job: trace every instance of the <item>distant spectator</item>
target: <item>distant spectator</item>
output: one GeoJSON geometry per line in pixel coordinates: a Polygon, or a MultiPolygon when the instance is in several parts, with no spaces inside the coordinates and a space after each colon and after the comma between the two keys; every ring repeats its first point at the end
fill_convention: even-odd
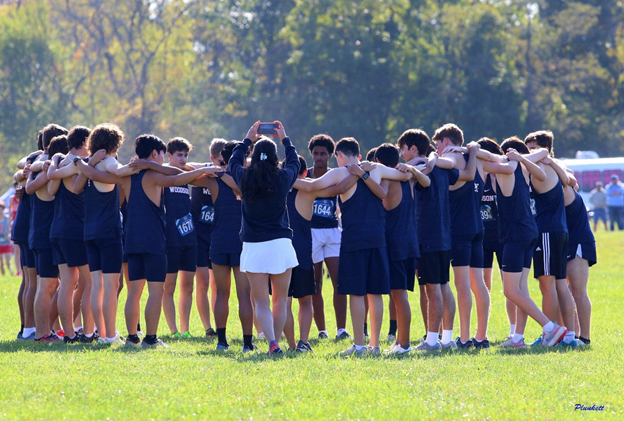
{"type": "Polygon", "coordinates": [[[590,192],[590,196],[589,201],[594,207],[594,231],[598,230],[597,229],[599,219],[603,221],[605,228],[608,232],[609,229],[607,225],[607,194],[603,186],[602,182],[598,181],[595,185],[595,189],[590,192]]]}
{"type": "Polygon", "coordinates": [[[6,206],[4,202],[0,201],[0,272],[4,277],[5,271],[4,263],[6,262],[7,268],[11,275],[16,275],[11,270],[10,262],[13,254],[13,247],[10,238],[10,216],[5,212],[6,206]]]}
{"type": "Polygon", "coordinates": [[[611,183],[606,187],[607,197],[607,203],[609,214],[611,232],[615,229],[616,222],[619,230],[624,230],[624,223],[622,219],[624,215],[624,187],[620,181],[618,176],[614,174],[611,177],[611,183]]]}

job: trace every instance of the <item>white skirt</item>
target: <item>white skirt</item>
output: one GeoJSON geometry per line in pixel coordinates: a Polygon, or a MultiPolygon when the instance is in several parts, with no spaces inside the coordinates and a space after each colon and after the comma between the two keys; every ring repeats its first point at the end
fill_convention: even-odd
{"type": "Polygon", "coordinates": [[[274,274],[282,274],[288,269],[298,266],[298,262],[294,248],[293,248],[291,239],[285,238],[278,239],[262,242],[244,242],[240,259],[240,271],[244,272],[274,274]]]}

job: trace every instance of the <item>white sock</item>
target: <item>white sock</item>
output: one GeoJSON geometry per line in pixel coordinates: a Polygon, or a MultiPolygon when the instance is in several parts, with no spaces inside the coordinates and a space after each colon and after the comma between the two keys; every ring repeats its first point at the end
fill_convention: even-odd
{"type": "Polygon", "coordinates": [[[555,326],[553,322],[551,321],[550,321],[545,325],[543,327],[543,331],[546,332],[551,332],[554,328],[555,326]]]}
{"type": "Polygon", "coordinates": [[[512,340],[513,342],[517,343],[524,339],[524,334],[514,333],[512,340]]]}
{"type": "Polygon", "coordinates": [[[568,331],[565,336],[563,340],[566,343],[571,343],[575,338],[575,332],[573,331],[568,331]]]}
{"type": "Polygon", "coordinates": [[[89,338],[93,337],[94,334],[93,333],[91,334],[85,334],[86,339],[87,338],[89,338]]]}
{"type": "Polygon", "coordinates": [[[510,336],[513,336],[515,332],[516,326],[515,324],[510,324],[510,336]]]}
{"type": "Polygon", "coordinates": [[[361,351],[365,348],[367,347],[364,345],[356,345],[354,344],[356,348],[357,351],[361,351]]]}
{"type": "Polygon", "coordinates": [[[344,328],[340,328],[338,329],[337,330],[337,335],[339,335],[346,331],[346,329],[344,328]]]}
{"type": "Polygon", "coordinates": [[[74,330],[76,333],[80,331],[80,329],[83,329],[83,326],[77,326],[79,327],[75,327],[74,330]]]}
{"type": "Polygon", "coordinates": [[[107,340],[110,344],[111,343],[115,342],[116,338],[117,337],[112,337],[114,338],[106,338],[106,342],[107,340]]]}
{"type": "Polygon", "coordinates": [[[431,346],[433,346],[437,344],[438,340],[438,333],[436,332],[427,332],[427,334],[426,343],[431,346]]]}
{"type": "Polygon", "coordinates": [[[442,335],[441,343],[443,344],[447,344],[452,341],[453,330],[452,329],[450,330],[443,330],[442,335]]]}
{"type": "Polygon", "coordinates": [[[30,327],[32,328],[24,328],[22,335],[23,337],[27,337],[29,336],[36,331],[36,328],[34,327],[30,327]]]}

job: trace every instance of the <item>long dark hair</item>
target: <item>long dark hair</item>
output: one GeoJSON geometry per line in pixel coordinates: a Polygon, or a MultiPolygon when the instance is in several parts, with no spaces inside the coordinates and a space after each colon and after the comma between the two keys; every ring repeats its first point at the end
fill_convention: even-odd
{"type": "Polygon", "coordinates": [[[250,166],[245,169],[241,184],[241,191],[243,199],[254,203],[264,196],[273,194],[276,188],[276,184],[279,174],[277,150],[276,143],[267,138],[262,138],[255,143],[250,166]]]}

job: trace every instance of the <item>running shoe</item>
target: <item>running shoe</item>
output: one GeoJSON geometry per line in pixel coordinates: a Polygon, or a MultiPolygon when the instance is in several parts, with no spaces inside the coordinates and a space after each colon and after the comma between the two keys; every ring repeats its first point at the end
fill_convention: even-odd
{"type": "Polygon", "coordinates": [[[23,336],[19,339],[25,341],[30,341],[35,340],[35,332],[34,332],[27,336],[23,336]]]}
{"type": "Polygon", "coordinates": [[[77,334],[75,334],[73,338],[69,338],[68,336],[64,336],[63,341],[63,342],[67,344],[71,344],[79,342],[79,335],[77,334]]]}
{"type": "Polygon", "coordinates": [[[414,349],[410,346],[407,347],[409,348],[405,348],[399,344],[394,344],[391,348],[385,351],[385,354],[392,355],[399,355],[411,352],[414,349]]]}
{"type": "Polygon", "coordinates": [[[208,328],[210,329],[206,329],[205,333],[205,337],[211,339],[217,337],[217,333],[216,332],[213,328],[208,328]]]}
{"type": "Polygon", "coordinates": [[[342,332],[336,335],[335,339],[341,341],[339,340],[351,339],[351,337],[346,330],[343,330],[342,332]]]}
{"type": "Polygon", "coordinates": [[[164,343],[160,338],[157,338],[155,342],[152,344],[147,343],[145,340],[142,340],[141,345],[144,348],[152,348],[161,347],[168,348],[169,346],[164,343]]]}
{"type": "Polygon", "coordinates": [[[343,357],[348,358],[346,357],[361,356],[365,355],[369,352],[368,351],[367,347],[363,347],[361,350],[357,350],[356,346],[352,344],[352,346],[344,351],[340,352],[340,356],[343,357]]]}
{"type": "Polygon", "coordinates": [[[504,343],[500,344],[499,347],[504,348],[523,348],[527,346],[525,343],[524,338],[517,342],[513,342],[513,336],[509,336],[504,343]]]}
{"type": "Polygon", "coordinates": [[[487,338],[481,341],[479,341],[474,338],[472,338],[471,342],[476,349],[489,349],[490,347],[490,343],[488,339],[487,338]]]}
{"type": "Polygon", "coordinates": [[[62,329],[57,332],[56,333],[53,329],[52,333],[56,335],[57,337],[61,338],[65,337],[65,333],[63,329],[62,329]]]}
{"type": "Polygon", "coordinates": [[[226,343],[224,343],[226,344],[218,342],[216,346],[216,351],[226,351],[229,349],[230,345],[226,343]]]}
{"type": "Polygon", "coordinates": [[[306,343],[301,340],[299,340],[295,349],[296,352],[306,353],[308,352],[312,352],[313,350],[309,343],[306,343]]]}
{"type": "Polygon", "coordinates": [[[569,348],[575,348],[580,346],[582,345],[578,345],[582,342],[579,340],[573,339],[571,342],[567,343],[564,340],[560,341],[558,345],[557,346],[569,348]]]}
{"type": "Polygon", "coordinates": [[[367,350],[370,355],[380,355],[381,353],[380,346],[369,346],[368,345],[367,350]]]}
{"type": "Polygon", "coordinates": [[[469,340],[465,343],[462,342],[460,338],[461,337],[457,337],[455,341],[456,347],[460,349],[468,349],[472,347],[474,345],[472,340],[469,340]]]}
{"type": "Polygon", "coordinates": [[[459,346],[455,343],[456,342],[451,340],[446,344],[441,344],[442,348],[447,349],[457,349],[458,347],[459,346]]]}
{"type": "Polygon", "coordinates": [[[193,337],[188,330],[187,332],[186,332],[182,334],[182,338],[187,339],[193,338],[193,337]]]}
{"type": "Polygon", "coordinates": [[[388,334],[386,340],[389,342],[395,342],[396,340],[396,335],[392,334],[388,334]]]}
{"type": "Polygon", "coordinates": [[[84,333],[80,335],[79,336],[79,341],[82,343],[98,343],[99,335],[96,333],[94,333],[91,337],[87,337],[84,333]]]}
{"type": "Polygon", "coordinates": [[[251,347],[245,346],[243,346],[243,350],[242,348],[243,353],[251,352],[259,350],[255,344],[252,344],[251,347]]]}
{"type": "Polygon", "coordinates": [[[58,342],[61,340],[56,336],[51,334],[49,335],[45,335],[42,337],[38,339],[34,339],[35,342],[41,342],[45,343],[54,342],[58,342]]]}
{"type": "Polygon", "coordinates": [[[418,351],[441,351],[443,347],[441,343],[438,341],[434,346],[430,345],[425,341],[422,342],[422,343],[418,345],[415,349],[418,351]]]}
{"type": "Polygon", "coordinates": [[[134,341],[130,338],[128,337],[125,342],[125,346],[128,347],[141,347],[142,344],[140,338],[139,340],[137,335],[137,339],[134,341]]]}
{"type": "Polygon", "coordinates": [[[173,338],[177,339],[181,339],[183,337],[182,334],[178,331],[173,334],[173,338]]]}
{"type": "Polygon", "coordinates": [[[19,333],[18,331],[17,338],[19,340],[23,339],[22,338],[22,331],[20,331],[19,333]]]}
{"type": "Polygon", "coordinates": [[[112,342],[107,339],[105,340],[112,345],[125,345],[125,341],[123,340],[119,334],[117,334],[112,342]]]}
{"type": "Polygon", "coordinates": [[[270,350],[267,355],[272,356],[282,355],[284,354],[281,348],[277,345],[274,345],[270,350]]]}
{"type": "Polygon", "coordinates": [[[542,345],[549,347],[556,346],[563,338],[567,332],[566,328],[555,323],[555,327],[549,332],[542,332],[542,345]]]}
{"type": "Polygon", "coordinates": [[[329,337],[327,332],[325,331],[320,331],[318,335],[318,339],[328,339],[329,337]]]}

